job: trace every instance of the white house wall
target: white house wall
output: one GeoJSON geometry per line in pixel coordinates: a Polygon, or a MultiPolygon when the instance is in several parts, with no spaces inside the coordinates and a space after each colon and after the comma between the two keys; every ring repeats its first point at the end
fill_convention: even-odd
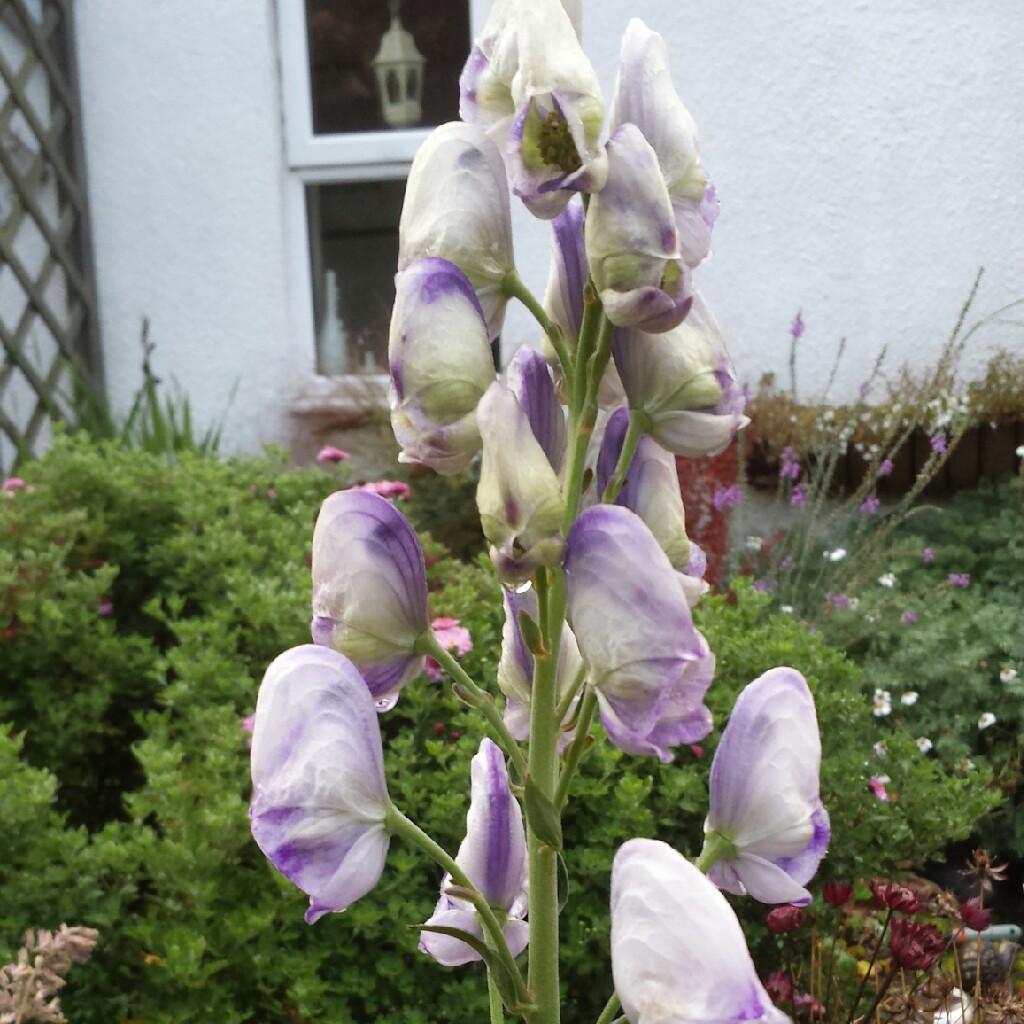
{"type": "MultiPolygon", "coordinates": [[[[1024,6],[1017,0],[983,0],[969,5],[949,0],[854,0],[844,5],[812,0],[709,0],[680,4],[654,0],[606,0],[583,5],[586,46],[611,95],[620,34],[630,16],[640,16],[668,38],[676,84],[701,128],[705,162],[723,201],[712,260],[695,275],[729,339],[742,377],[753,385],[765,370],[786,370],[789,322],[800,308],[808,325],[798,364],[802,391],[823,388],[839,338],[848,338],[848,354],[836,381],[837,398],[851,394],[881,347],[888,344],[890,364],[927,362],[941,348],[979,266],[987,268],[976,309],[985,313],[1024,295],[1024,60],[1024,6]]],[[[181,384],[203,423],[220,417],[237,382],[224,438],[229,450],[295,439],[289,411],[311,379],[314,357],[307,277],[294,272],[305,232],[285,158],[274,10],[271,0],[77,0],[75,7],[105,366],[115,404],[125,409],[139,382],[139,323],[149,317],[158,373],[181,384]]],[[[535,290],[543,291],[548,246],[545,227],[517,216],[520,272],[535,290]]],[[[506,354],[537,337],[527,318],[514,312],[503,336],[506,354]]],[[[972,356],[977,365],[991,344],[1022,345],[1020,331],[995,325],[972,356]]]]}

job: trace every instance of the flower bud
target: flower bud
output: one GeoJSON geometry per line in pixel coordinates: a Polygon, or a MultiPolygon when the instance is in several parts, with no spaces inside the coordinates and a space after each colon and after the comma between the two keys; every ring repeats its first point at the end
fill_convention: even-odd
{"type": "Polygon", "coordinates": [[[399,228],[399,272],[421,257],[440,257],[456,265],[470,281],[477,294],[486,324],[488,339],[494,339],[502,328],[507,300],[502,289],[502,278],[514,268],[510,208],[504,164],[499,150],[479,126],[452,121],[433,130],[415,155],[409,175],[399,228]]]}
{"type": "Polygon", "coordinates": [[[823,899],[830,906],[837,908],[844,905],[852,898],[853,892],[853,885],[847,884],[831,880],[826,882],[823,888],[823,899]]]}
{"type": "Polygon", "coordinates": [[[681,258],[688,268],[697,266],[710,250],[712,228],[717,215],[717,203],[701,164],[696,124],[672,85],[664,40],[638,19],[631,19],[622,40],[620,65],[611,117],[611,132],[629,122],[639,129],[655,153],[669,195],[678,232],[681,258]]]}
{"type": "Polygon", "coordinates": [[[664,1022],[674,1024],[786,1024],[790,1019],[775,1007],[756,974],[740,925],[724,897],[687,859],[663,842],[632,838],[619,849],[613,862],[611,888],[611,949],[614,984],[629,1024],[664,1022]]]}
{"type": "Polygon", "coordinates": [[[373,697],[390,697],[422,671],[424,658],[415,651],[416,640],[429,628],[425,566],[419,541],[410,523],[391,502],[372,493],[348,490],[334,493],[323,502],[314,530],[312,561],[312,634],[315,644],[332,647],[350,659],[362,673],[373,697]]]}
{"type": "Polygon", "coordinates": [[[891,881],[876,879],[868,883],[877,906],[890,909],[896,912],[907,914],[915,914],[920,912],[924,909],[915,895],[910,889],[891,881]]]}
{"type": "Polygon", "coordinates": [[[570,619],[588,674],[588,684],[596,690],[602,722],[611,741],[628,753],[657,755],[664,763],[673,760],[669,747],[698,742],[711,730],[711,715],[702,700],[714,673],[714,659],[702,635],[694,628],[689,606],[675,571],[648,528],[634,513],[620,506],[597,505],[582,512],[569,532],[563,564],[570,619]]]}
{"type": "Polygon", "coordinates": [[[976,931],[984,931],[991,925],[992,913],[991,909],[983,908],[979,897],[973,897],[961,904],[960,912],[961,919],[966,926],[976,931]]]}
{"type": "Polygon", "coordinates": [[[797,929],[803,924],[805,915],[799,907],[792,905],[782,905],[774,908],[766,914],[764,920],[766,926],[770,932],[777,934],[785,933],[797,929]]]}
{"type": "Polygon", "coordinates": [[[709,811],[705,825],[706,847],[717,854],[707,874],[719,887],[738,895],[749,894],[761,902],[806,905],[812,898],[804,887],[814,874],[829,845],[830,834],[829,819],[818,794],[821,748],[813,699],[803,676],[791,668],[776,668],[759,677],[740,694],[717,749],[710,774],[709,811]]]}
{"type": "Polygon", "coordinates": [[[495,382],[488,390],[478,408],[478,418],[483,444],[477,499],[483,533],[491,545],[490,553],[501,581],[507,586],[516,586],[530,579],[539,566],[557,565],[563,546],[561,528],[564,506],[558,479],[524,412],[510,388],[495,382]]]}
{"type": "Polygon", "coordinates": [[[305,920],[311,925],[326,913],[344,910],[379,882],[390,840],[384,823],[390,803],[386,788],[380,733],[371,695],[351,660],[327,648],[305,645],[286,651],[269,666],[260,688],[251,741],[252,796],[249,814],[254,839],[277,870],[311,897],[305,920]]]}
{"type": "Polygon", "coordinates": [[[904,970],[929,970],[937,963],[945,948],[945,941],[940,933],[935,927],[904,918],[894,918],[891,923],[890,948],[894,963],[904,970]]]}
{"type": "Polygon", "coordinates": [[[401,449],[400,461],[426,465],[447,476],[465,469],[481,446],[475,408],[495,375],[482,309],[467,278],[455,265],[443,259],[427,257],[413,262],[396,276],[396,298],[391,321],[389,352],[391,423],[401,449]]]}
{"type": "Polygon", "coordinates": [[[564,410],[557,396],[549,367],[543,356],[535,350],[522,346],[516,353],[508,367],[506,375],[507,383],[527,417],[533,433],[556,474],[561,471],[567,445],[567,432],[564,410]]]}
{"type": "MultiPolygon", "coordinates": [[[[529,942],[529,927],[524,921],[528,908],[526,839],[520,806],[510,791],[504,757],[498,747],[485,737],[471,763],[471,801],[467,821],[467,832],[455,860],[476,889],[491,906],[506,913],[507,919],[503,931],[512,956],[517,956],[529,942]]],[[[441,886],[441,896],[427,925],[461,929],[483,940],[483,930],[476,910],[470,902],[446,894],[453,878],[446,873],[441,886]]],[[[458,966],[481,959],[479,954],[464,942],[452,936],[426,931],[421,934],[419,948],[443,965],[458,966]]]]}
{"type": "Polygon", "coordinates": [[[608,319],[617,326],[636,327],[654,334],[672,329],[684,319],[692,302],[689,268],[682,264],[672,207],[652,148],[635,125],[625,124],[608,141],[608,178],[603,190],[591,197],[585,225],[586,250],[593,278],[608,319]]]}
{"type": "Polygon", "coordinates": [[[672,331],[664,334],[649,334],[638,330],[616,331],[612,343],[613,356],[631,409],[640,410],[650,418],[650,435],[670,452],[691,457],[717,454],[726,448],[737,430],[748,421],[743,414],[745,400],[719,330],[699,296],[695,296],[693,306],[685,321],[672,331]]]}

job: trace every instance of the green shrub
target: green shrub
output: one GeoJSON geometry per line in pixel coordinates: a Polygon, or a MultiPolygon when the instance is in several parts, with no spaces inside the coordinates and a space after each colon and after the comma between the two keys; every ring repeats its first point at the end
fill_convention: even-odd
{"type": "MultiPolygon", "coordinates": [[[[14,764],[16,745],[0,745],[0,766],[18,789],[20,835],[1,838],[0,891],[23,893],[2,920],[0,952],[14,950],[24,926],[52,927],[65,918],[100,929],[101,945],[71,980],[62,1004],[75,1024],[294,1020],[412,1024],[485,1019],[486,986],[479,968],[444,969],[416,951],[416,933],[400,926],[425,921],[435,904],[441,873],[396,839],[380,886],[345,912],[308,927],[301,921],[306,898],[271,869],[250,839],[246,814],[249,788],[244,716],[252,711],[262,670],[277,653],[307,637],[310,525],[329,481],[318,470],[286,472],[274,461],[156,465],[149,457],[65,441],[23,473],[37,490],[19,494],[0,511],[7,584],[39,560],[44,600],[19,591],[0,669],[6,711],[48,772],[14,764]],[[51,805],[57,778],[60,806],[88,818],[86,783],[99,787],[113,760],[77,780],[62,773],[85,771],[91,734],[124,704],[130,705],[132,734],[105,735],[106,756],[131,757],[131,772],[109,781],[110,806],[91,834],[67,825],[51,805]],[[115,615],[97,619],[96,600],[111,593],[115,615]],[[71,638],[77,639],[85,671],[67,659],[71,638]]],[[[863,702],[864,678],[858,669],[789,617],[772,614],[765,599],[741,584],[735,606],[716,598],[699,609],[698,622],[718,656],[718,678],[708,697],[720,725],[740,688],[772,665],[789,663],[806,673],[816,694],[826,753],[821,789],[833,819],[834,842],[822,876],[883,872],[922,860],[968,829],[991,801],[978,776],[950,776],[906,740],[891,740],[887,770],[900,800],[879,804],[867,786],[875,724],[863,702]]],[[[566,858],[571,884],[564,920],[567,1024],[593,1020],[608,995],[607,888],[612,852],[631,835],[658,835],[694,852],[699,843],[714,736],[701,751],[682,749],[674,766],[627,756],[600,739],[584,762],[566,824],[566,858]]],[[[445,686],[423,678],[405,690],[396,708],[382,718],[390,793],[398,806],[453,852],[463,836],[477,723],[445,686]]],[[[492,681],[500,650],[501,594],[487,566],[454,562],[428,544],[431,614],[460,618],[476,644],[462,663],[478,680],[492,681]]],[[[739,901],[756,937],[761,908],[739,901]]]]}
{"type": "Polygon", "coordinates": [[[862,665],[870,685],[891,693],[892,713],[876,719],[876,739],[884,737],[894,725],[933,742],[932,756],[951,771],[970,771],[972,766],[991,768],[999,788],[1008,798],[998,810],[979,823],[978,841],[1000,857],[1024,855],[1024,818],[1019,814],[1024,715],[1024,564],[1020,483],[1012,478],[960,494],[940,508],[924,508],[894,535],[890,557],[878,567],[892,576],[864,581],[856,609],[831,615],[822,626],[825,637],[862,665]],[[985,713],[995,715],[994,725],[980,727],[985,713]],[[911,705],[901,702],[903,692],[913,693],[911,705]]]}

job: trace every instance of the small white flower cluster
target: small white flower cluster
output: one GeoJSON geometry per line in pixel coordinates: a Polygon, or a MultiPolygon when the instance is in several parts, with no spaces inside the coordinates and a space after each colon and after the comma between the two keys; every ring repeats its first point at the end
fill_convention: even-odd
{"type": "Polygon", "coordinates": [[[972,418],[969,398],[965,395],[956,396],[946,394],[932,399],[925,407],[925,424],[929,433],[942,428],[953,426],[967,418],[972,418]]]}
{"type": "Polygon", "coordinates": [[[838,562],[842,560],[846,557],[847,553],[846,548],[838,547],[831,551],[825,551],[822,556],[832,562],[838,562]]]}
{"type": "Polygon", "coordinates": [[[918,748],[921,753],[927,753],[931,750],[933,745],[931,740],[928,738],[924,736],[917,738],[915,742],[918,748]]]}
{"type": "Polygon", "coordinates": [[[1018,674],[1016,670],[1011,666],[1004,666],[1000,672],[1000,681],[1003,683],[1009,683],[1016,679],[1018,674]]]}
{"type": "Polygon", "coordinates": [[[907,690],[902,693],[901,698],[901,704],[908,707],[913,706],[917,701],[919,696],[918,692],[911,690],[907,690]]]}
{"type": "Polygon", "coordinates": [[[873,715],[876,717],[883,717],[891,714],[892,708],[892,701],[890,692],[882,689],[875,689],[873,715]]]}
{"type": "Polygon", "coordinates": [[[878,584],[889,589],[893,588],[897,583],[897,577],[891,572],[887,572],[877,579],[878,584]]]}
{"type": "Polygon", "coordinates": [[[887,746],[886,741],[882,739],[873,744],[873,751],[877,757],[885,757],[887,754],[887,746]]]}
{"type": "Polygon", "coordinates": [[[978,730],[984,730],[995,724],[997,720],[996,716],[990,712],[985,712],[978,718],[978,730]]]}

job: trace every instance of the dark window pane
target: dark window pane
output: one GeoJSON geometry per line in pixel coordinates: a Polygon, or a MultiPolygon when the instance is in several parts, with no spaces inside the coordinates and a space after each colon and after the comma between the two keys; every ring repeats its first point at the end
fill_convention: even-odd
{"type": "Polygon", "coordinates": [[[319,134],[383,130],[398,127],[431,126],[458,119],[458,78],[471,46],[467,0],[378,0],[306,0],[314,133],[319,134]],[[373,63],[379,53],[390,62],[380,65],[384,94],[373,63]],[[391,8],[397,9],[398,25],[392,21],[391,8]],[[395,35],[397,29],[409,36],[395,35]]]}
{"type": "Polygon", "coordinates": [[[398,226],[405,189],[405,181],[377,181],[307,186],[307,199],[318,348],[318,368],[321,373],[387,372],[388,331],[394,296],[394,279],[398,254],[398,226]]]}

